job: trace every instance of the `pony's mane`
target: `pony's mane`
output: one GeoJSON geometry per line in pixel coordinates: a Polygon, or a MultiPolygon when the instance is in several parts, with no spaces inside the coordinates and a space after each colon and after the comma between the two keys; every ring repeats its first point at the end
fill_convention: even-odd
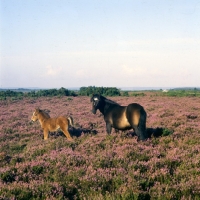
{"type": "Polygon", "coordinates": [[[39,110],[40,113],[44,116],[48,118],[50,118],[50,115],[48,114],[49,113],[44,110],[39,110]]]}
{"type": "Polygon", "coordinates": [[[116,102],[106,98],[102,96],[100,97],[103,98],[105,102],[112,104],[119,105],[121,105],[116,102]]]}

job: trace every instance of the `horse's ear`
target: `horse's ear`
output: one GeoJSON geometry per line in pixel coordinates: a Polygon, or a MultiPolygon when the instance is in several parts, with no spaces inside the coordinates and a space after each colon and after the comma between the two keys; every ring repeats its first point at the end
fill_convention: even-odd
{"type": "Polygon", "coordinates": [[[92,101],[93,93],[90,99],[90,102],[92,102],[92,101]]]}

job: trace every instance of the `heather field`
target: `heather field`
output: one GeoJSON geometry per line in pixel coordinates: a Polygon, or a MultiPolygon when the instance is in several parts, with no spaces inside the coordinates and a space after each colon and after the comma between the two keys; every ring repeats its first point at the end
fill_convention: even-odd
{"type": "Polygon", "coordinates": [[[138,142],[132,131],[120,132],[112,130],[112,134],[107,135],[105,129],[105,123],[99,110],[95,116],[91,112],[90,98],[82,96],[72,97],[54,97],[24,98],[20,100],[9,99],[0,101],[0,199],[24,200],[29,199],[65,199],[106,200],[128,199],[143,200],[147,199],[168,200],[179,200],[200,199],[200,97],[168,97],[152,92],[145,92],[145,95],[132,97],[109,97],[123,106],[133,102],[139,103],[144,107],[147,113],[147,126],[150,137],[146,142],[138,142]],[[74,140],[70,143],[61,132],[50,133],[48,141],[43,141],[43,134],[39,122],[30,122],[33,111],[38,107],[49,110],[51,118],[60,115],[71,115],[74,120],[74,128],[70,128],[70,132],[74,140]]]}

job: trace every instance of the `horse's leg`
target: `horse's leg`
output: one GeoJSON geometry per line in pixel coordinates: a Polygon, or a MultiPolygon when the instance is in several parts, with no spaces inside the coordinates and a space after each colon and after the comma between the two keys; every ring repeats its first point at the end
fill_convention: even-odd
{"type": "Polygon", "coordinates": [[[44,129],[44,140],[47,140],[48,138],[48,130],[46,129],[44,129]]]}
{"type": "Polygon", "coordinates": [[[134,128],[135,132],[138,137],[138,141],[141,140],[143,141],[147,139],[146,134],[146,127],[142,125],[138,125],[140,126],[134,128]]]}
{"type": "Polygon", "coordinates": [[[146,127],[146,112],[143,110],[141,110],[140,115],[139,124],[137,128],[138,132],[139,138],[140,139],[143,141],[147,139],[148,137],[146,127]]]}
{"type": "Polygon", "coordinates": [[[107,122],[106,125],[106,130],[108,134],[110,134],[112,130],[112,128],[111,124],[107,122]]]}
{"type": "Polygon", "coordinates": [[[134,128],[133,129],[138,138],[137,141],[140,141],[141,139],[141,133],[139,129],[139,127],[134,126],[134,128]]]}
{"type": "Polygon", "coordinates": [[[72,141],[73,140],[68,130],[68,127],[60,127],[63,132],[69,141],[72,141]]]}
{"type": "Polygon", "coordinates": [[[142,140],[143,141],[147,139],[146,126],[146,112],[143,110],[138,110],[140,111],[136,110],[134,113],[132,108],[128,110],[127,108],[128,113],[127,114],[129,121],[129,122],[131,126],[135,131],[136,135],[138,136],[138,140],[142,140]]]}

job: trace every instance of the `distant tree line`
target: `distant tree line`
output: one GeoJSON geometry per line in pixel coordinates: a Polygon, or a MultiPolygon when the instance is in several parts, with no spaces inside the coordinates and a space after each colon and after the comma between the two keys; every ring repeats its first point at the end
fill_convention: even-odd
{"type": "Polygon", "coordinates": [[[93,94],[99,94],[105,96],[119,96],[121,95],[120,90],[115,87],[100,87],[91,86],[87,87],[81,87],[79,91],[79,95],[84,96],[91,96],[93,94]]]}
{"type": "Polygon", "coordinates": [[[20,92],[9,90],[4,91],[0,91],[0,98],[2,99],[6,99],[8,97],[20,98],[25,97],[44,97],[61,96],[78,96],[76,95],[78,94],[73,91],[66,89],[62,87],[63,88],[57,89],[50,89],[34,91],[26,92],[20,92]]]}
{"type": "MultiPolygon", "coordinates": [[[[22,89],[16,90],[18,89],[12,90],[0,90],[0,100],[4,100],[8,98],[17,99],[21,99],[24,97],[35,97],[35,98],[39,97],[43,97],[64,96],[91,96],[91,95],[96,93],[105,96],[145,96],[146,94],[142,92],[126,91],[121,91],[115,87],[100,87],[91,86],[87,87],[81,87],[79,91],[77,91],[69,90],[65,88],[55,89],[35,90],[28,91],[24,89],[24,93],[22,89]]],[[[189,96],[189,97],[193,96],[200,97],[200,89],[194,88],[193,89],[169,90],[168,92],[164,92],[160,91],[158,94],[158,90],[156,95],[160,94],[162,96],[171,96],[178,97],[189,96]]]]}
{"type": "Polygon", "coordinates": [[[162,93],[163,96],[167,96],[180,97],[199,97],[200,95],[200,90],[196,88],[192,89],[188,88],[190,89],[185,88],[187,89],[172,89],[167,92],[162,93]]]}
{"type": "Polygon", "coordinates": [[[18,92],[10,90],[5,90],[7,91],[0,91],[0,96],[1,98],[12,97],[23,97],[24,95],[24,93],[22,92],[18,92]]]}
{"type": "Polygon", "coordinates": [[[50,96],[48,97],[57,96],[77,96],[77,94],[73,91],[66,89],[62,87],[63,88],[57,89],[50,89],[35,91],[33,91],[26,93],[26,96],[31,97],[35,97],[50,96]]]}
{"type": "Polygon", "coordinates": [[[80,90],[75,92],[76,91],[66,89],[62,87],[63,88],[57,89],[49,89],[33,91],[27,92],[23,92],[15,90],[16,91],[8,90],[0,91],[0,99],[5,99],[10,97],[18,99],[20,98],[27,97],[44,97],[63,96],[79,96],[77,95],[84,96],[90,96],[95,93],[97,93],[106,96],[120,96],[120,90],[114,87],[100,87],[91,86],[87,87],[81,87],[80,90]]]}

